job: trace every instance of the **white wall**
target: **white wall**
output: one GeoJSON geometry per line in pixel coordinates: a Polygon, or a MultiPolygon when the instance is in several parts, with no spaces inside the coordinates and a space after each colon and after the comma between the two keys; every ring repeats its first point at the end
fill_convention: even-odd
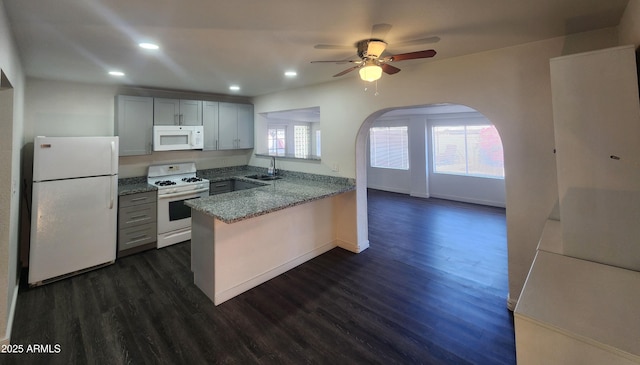
{"type": "Polygon", "coordinates": [[[1,180],[10,182],[10,186],[3,186],[0,192],[0,221],[4,223],[0,225],[0,343],[6,343],[10,334],[12,311],[17,295],[17,267],[19,228],[19,205],[21,193],[20,182],[20,158],[23,141],[24,75],[4,9],[4,2],[0,0],[0,69],[7,79],[4,83],[3,87],[10,83],[12,89],[0,89],[0,106],[5,112],[9,108],[13,112],[5,113],[0,111],[0,131],[2,143],[0,147],[0,172],[1,180]]]}
{"type": "Polygon", "coordinates": [[[619,44],[622,45],[632,44],[638,46],[640,43],[640,0],[630,0],[624,13],[619,26],[619,44]]]}
{"type": "MultiPolygon", "coordinates": [[[[617,45],[617,32],[608,30],[579,35],[579,46],[571,44],[576,37],[554,39],[439,61],[437,57],[431,61],[412,67],[403,67],[403,71],[393,76],[386,75],[378,82],[379,96],[363,91],[362,84],[356,77],[348,77],[335,82],[258,97],[254,99],[255,113],[299,108],[312,104],[320,106],[323,132],[323,155],[321,164],[305,164],[301,162],[288,162],[286,167],[320,173],[326,173],[357,178],[358,190],[358,240],[364,247],[368,242],[366,211],[366,172],[367,132],[373,120],[392,108],[444,103],[462,104],[477,110],[494,123],[500,133],[504,146],[509,265],[510,306],[515,305],[530,266],[544,224],[557,199],[557,190],[550,88],[549,59],[562,54],[563,49],[586,50],[617,45]],[[333,166],[339,166],[339,171],[332,171],[333,166]]],[[[264,165],[265,161],[252,158],[251,162],[264,165]]]]}

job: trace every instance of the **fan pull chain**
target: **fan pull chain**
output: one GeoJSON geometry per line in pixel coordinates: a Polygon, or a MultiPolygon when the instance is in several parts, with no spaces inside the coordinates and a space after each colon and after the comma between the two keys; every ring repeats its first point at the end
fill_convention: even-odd
{"type": "MultiPolygon", "coordinates": [[[[378,88],[378,80],[376,80],[375,83],[375,91],[374,96],[378,96],[379,95],[378,88]]],[[[369,83],[365,81],[365,85],[364,90],[366,93],[368,90],[368,85],[369,83]]]]}

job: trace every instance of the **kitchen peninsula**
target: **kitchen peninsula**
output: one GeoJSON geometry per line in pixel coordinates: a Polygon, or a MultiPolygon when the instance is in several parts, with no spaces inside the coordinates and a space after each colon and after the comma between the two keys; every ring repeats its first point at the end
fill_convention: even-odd
{"type": "Polygon", "coordinates": [[[308,174],[294,173],[279,179],[266,182],[261,187],[201,198],[186,203],[192,210],[191,267],[194,274],[194,282],[216,305],[220,304],[337,246],[348,248],[356,241],[355,206],[355,183],[349,179],[308,174]]]}

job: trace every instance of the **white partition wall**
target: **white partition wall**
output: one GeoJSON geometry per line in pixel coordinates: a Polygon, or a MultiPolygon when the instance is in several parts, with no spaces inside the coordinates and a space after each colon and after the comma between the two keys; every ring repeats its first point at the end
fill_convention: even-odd
{"type": "Polygon", "coordinates": [[[536,256],[514,313],[517,359],[519,364],[640,364],[640,290],[640,165],[640,109],[635,50],[628,46],[551,59],[551,70],[559,197],[560,221],[549,220],[542,235],[536,256]]]}
{"type": "Polygon", "coordinates": [[[563,229],[563,254],[570,256],[640,271],[640,108],[635,53],[633,46],[626,46],[551,59],[551,75],[560,207],[560,217],[563,229]]]}

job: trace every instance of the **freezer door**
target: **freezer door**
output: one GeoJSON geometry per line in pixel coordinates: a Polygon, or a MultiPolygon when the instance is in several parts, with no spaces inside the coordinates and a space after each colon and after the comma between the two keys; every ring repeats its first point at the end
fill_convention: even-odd
{"type": "Polygon", "coordinates": [[[116,232],[117,210],[117,196],[117,176],[98,177],[41,182],[33,184],[33,195],[29,274],[29,284],[36,284],[44,280],[71,273],[105,263],[114,262],[116,255],[116,232]]]}
{"type": "Polygon", "coordinates": [[[118,137],[35,137],[34,142],[34,154],[33,181],[42,181],[92,176],[113,175],[118,174],[118,137]]]}

